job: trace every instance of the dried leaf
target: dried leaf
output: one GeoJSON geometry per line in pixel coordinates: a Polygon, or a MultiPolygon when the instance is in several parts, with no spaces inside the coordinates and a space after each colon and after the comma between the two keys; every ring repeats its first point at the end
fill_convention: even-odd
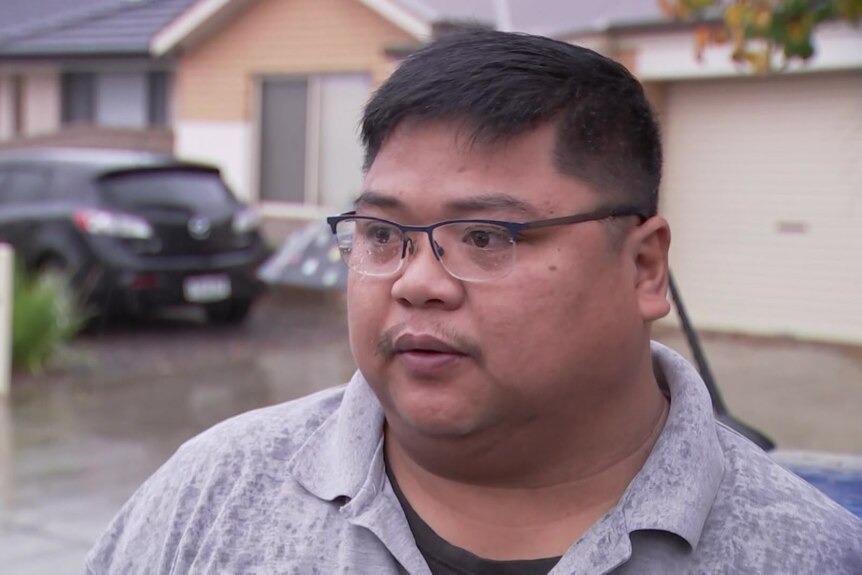
{"type": "Polygon", "coordinates": [[[695,56],[698,61],[702,60],[705,49],[710,42],[711,36],[710,30],[707,26],[701,25],[695,28],[695,56]]]}

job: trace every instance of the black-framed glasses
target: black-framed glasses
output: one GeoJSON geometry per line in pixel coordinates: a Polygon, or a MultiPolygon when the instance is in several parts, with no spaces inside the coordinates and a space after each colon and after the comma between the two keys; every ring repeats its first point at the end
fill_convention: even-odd
{"type": "Polygon", "coordinates": [[[402,269],[408,253],[413,254],[415,250],[414,239],[408,234],[419,233],[427,234],[434,255],[448,273],[458,279],[473,282],[489,281],[505,277],[513,268],[518,235],[527,230],[631,216],[637,216],[642,220],[648,219],[642,210],[633,206],[602,207],[590,212],[520,223],[485,219],[462,219],[442,221],[426,226],[403,225],[381,218],[358,215],[354,212],[328,217],[327,221],[334,235],[343,260],[349,269],[364,275],[382,277],[391,276],[402,269]]]}

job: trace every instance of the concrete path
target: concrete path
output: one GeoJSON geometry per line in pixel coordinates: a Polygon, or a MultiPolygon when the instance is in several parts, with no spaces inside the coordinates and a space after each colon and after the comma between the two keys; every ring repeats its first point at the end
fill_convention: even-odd
{"type": "MultiPolygon", "coordinates": [[[[781,450],[809,450],[862,455],[862,348],[830,345],[784,339],[773,339],[717,334],[704,334],[703,346],[718,385],[731,414],[772,438],[781,450]]],[[[657,339],[690,357],[685,339],[678,330],[658,329],[655,334],[657,339]]]]}

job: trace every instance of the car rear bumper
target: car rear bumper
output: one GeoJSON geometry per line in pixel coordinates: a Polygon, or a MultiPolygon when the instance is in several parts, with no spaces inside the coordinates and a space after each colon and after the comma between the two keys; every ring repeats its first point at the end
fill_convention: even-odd
{"type": "Polygon", "coordinates": [[[104,310],[119,309],[130,311],[144,311],[159,307],[208,304],[231,299],[253,300],[265,290],[265,284],[257,278],[257,270],[269,254],[262,248],[252,250],[211,255],[204,257],[142,258],[100,264],[88,298],[93,305],[104,310]]]}

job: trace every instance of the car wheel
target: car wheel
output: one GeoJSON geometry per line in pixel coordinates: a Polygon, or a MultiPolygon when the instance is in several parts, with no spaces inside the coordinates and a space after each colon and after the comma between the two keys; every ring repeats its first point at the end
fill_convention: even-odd
{"type": "Polygon", "coordinates": [[[234,298],[220,302],[209,304],[204,307],[207,319],[211,324],[226,325],[234,325],[242,323],[247,317],[252,307],[252,300],[247,298],[234,298]]]}

